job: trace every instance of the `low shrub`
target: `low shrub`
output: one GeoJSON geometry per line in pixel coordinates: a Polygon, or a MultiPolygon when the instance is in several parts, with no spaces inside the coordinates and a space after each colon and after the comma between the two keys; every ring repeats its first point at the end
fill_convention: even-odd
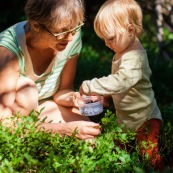
{"type": "MultiPolygon", "coordinates": [[[[13,124],[9,126],[5,126],[0,122],[0,173],[31,173],[35,172],[42,173],[93,173],[116,173],[131,172],[140,173],[145,172],[146,167],[151,173],[153,168],[150,168],[147,160],[143,160],[139,157],[138,148],[134,145],[135,133],[128,132],[123,133],[121,129],[123,129],[116,124],[116,116],[111,111],[107,111],[103,116],[100,123],[101,123],[102,132],[95,140],[87,142],[80,140],[75,137],[76,130],[72,137],[66,136],[62,138],[57,134],[54,134],[50,132],[41,131],[37,131],[38,125],[39,127],[38,118],[39,112],[32,111],[29,116],[22,117],[19,113],[12,118],[13,124]],[[120,147],[117,141],[121,141],[122,146],[120,147]],[[132,144],[127,146],[127,144],[132,144]]],[[[167,149],[167,153],[163,156],[170,162],[171,154],[169,154],[173,151],[170,139],[165,136],[169,134],[173,136],[172,126],[165,128],[162,138],[162,143],[162,149],[164,145],[164,153],[167,149]],[[168,155],[170,158],[167,158],[168,155]]]]}

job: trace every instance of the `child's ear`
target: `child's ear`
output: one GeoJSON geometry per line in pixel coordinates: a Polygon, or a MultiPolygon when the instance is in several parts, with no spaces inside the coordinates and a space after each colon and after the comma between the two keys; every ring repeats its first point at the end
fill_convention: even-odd
{"type": "Polygon", "coordinates": [[[135,30],[133,25],[131,24],[130,23],[127,27],[127,30],[129,34],[134,34],[135,30]]]}

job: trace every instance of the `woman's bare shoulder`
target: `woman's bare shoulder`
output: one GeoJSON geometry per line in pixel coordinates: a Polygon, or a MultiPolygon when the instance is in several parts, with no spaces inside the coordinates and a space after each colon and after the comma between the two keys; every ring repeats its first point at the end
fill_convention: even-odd
{"type": "Polygon", "coordinates": [[[18,61],[16,57],[13,53],[14,52],[12,52],[8,49],[6,47],[0,46],[0,70],[5,69],[3,68],[7,68],[7,66],[11,66],[13,68],[11,69],[18,67],[16,68],[20,67],[16,64],[18,64],[18,61]]]}

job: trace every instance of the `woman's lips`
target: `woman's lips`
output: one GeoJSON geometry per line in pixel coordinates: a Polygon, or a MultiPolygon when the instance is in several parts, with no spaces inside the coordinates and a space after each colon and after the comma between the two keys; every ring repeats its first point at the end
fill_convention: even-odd
{"type": "Polygon", "coordinates": [[[59,45],[63,46],[67,46],[68,42],[66,43],[59,43],[59,45]]]}

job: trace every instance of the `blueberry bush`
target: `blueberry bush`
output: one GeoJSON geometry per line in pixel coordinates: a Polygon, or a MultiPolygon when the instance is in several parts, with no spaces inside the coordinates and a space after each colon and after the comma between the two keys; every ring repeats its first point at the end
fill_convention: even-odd
{"type": "MultiPolygon", "coordinates": [[[[38,116],[41,112],[32,111],[29,116],[21,116],[18,114],[9,119],[14,123],[9,126],[6,124],[5,126],[0,123],[0,173],[31,173],[35,172],[42,173],[94,173],[122,173],[128,172],[141,173],[150,172],[154,172],[152,168],[150,167],[149,162],[146,158],[140,158],[138,148],[135,144],[135,133],[129,132],[122,132],[122,127],[119,127],[116,123],[116,116],[110,110],[106,110],[101,120],[101,128],[102,132],[96,139],[87,142],[76,138],[77,128],[72,137],[66,136],[62,138],[57,134],[54,134],[50,132],[38,131],[37,129],[42,122],[38,123],[38,116]],[[120,140],[121,145],[118,144],[120,140]]],[[[160,153],[166,162],[165,173],[171,171],[172,157],[173,148],[171,141],[173,137],[173,130],[171,126],[167,126],[167,130],[165,127],[161,140],[162,144],[160,148],[160,153]]]]}
{"type": "MultiPolygon", "coordinates": [[[[37,131],[38,125],[38,116],[41,112],[32,111],[29,116],[23,117],[18,114],[13,117],[14,122],[9,126],[4,126],[0,121],[0,173],[32,173],[36,172],[41,173],[113,173],[150,173],[154,172],[150,166],[147,159],[143,159],[139,157],[139,153],[135,141],[135,133],[126,132],[124,134],[121,129],[116,123],[116,116],[113,104],[100,115],[92,118],[93,121],[100,122],[102,131],[96,140],[90,142],[86,142],[75,137],[76,130],[72,137],[65,136],[63,139],[57,134],[52,134],[51,132],[37,131]],[[124,147],[120,147],[116,141],[121,141],[124,147]]],[[[172,81],[173,71],[173,48],[170,46],[173,40],[173,34],[168,29],[164,28],[165,49],[168,52],[170,59],[164,59],[159,53],[158,46],[156,42],[156,35],[157,31],[154,25],[151,21],[151,14],[144,14],[144,32],[141,38],[142,43],[148,52],[148,56],[152,73],[151,79],[156,98],[164,120],[164,124],[161,130],[159,141],[159,151],[165,162],[165,168],[164,173],[168,173],[173,172],[173,97],[173,85],[172,81]]],[[[93,29],[93,24],[86,21],[86,25],[82,28],[83,40],[83,48],[78,63],[78,67],[75,82],[75,90],[78,91],[80,84],[85,80],[108,75],[111,71],[111,62],[114,53],[105,46],[104,42],[97,37],[93,29]]],[[[7,2],[4,1],[0,2],[0,31],[1,31],[17,22],[25,19],[22,7],[23,1],[19,0],[17,4],[11,0],[7,2]]],[[[93,17],[94,13],[89,15],[93,17]]]]}

